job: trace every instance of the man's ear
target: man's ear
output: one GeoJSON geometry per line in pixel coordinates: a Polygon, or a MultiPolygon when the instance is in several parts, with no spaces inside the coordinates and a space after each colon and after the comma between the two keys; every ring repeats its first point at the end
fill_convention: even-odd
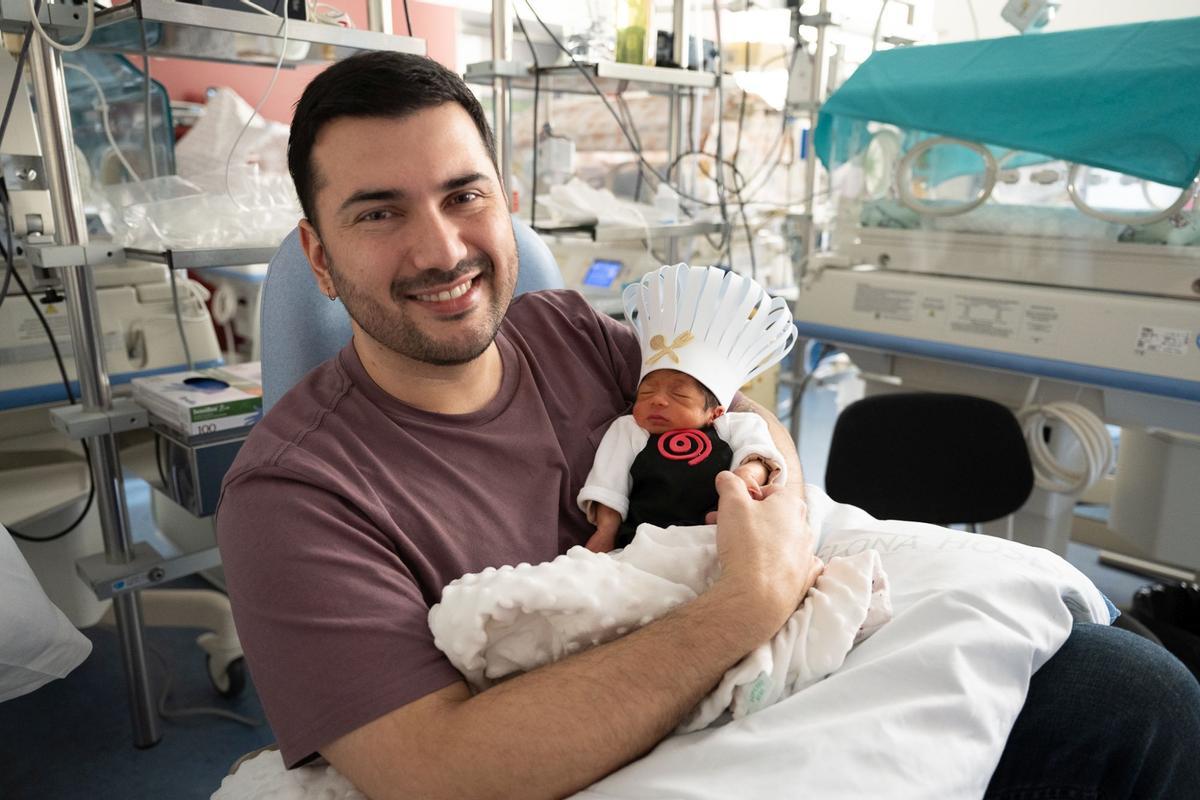
{"type": "Polygon", "coordinates": [[[337,295],[330,273],[327,254],[316,229],[308,219],[302,219],[299,224],[300,242],[322,293],[331,299],[335,299],[337,295]]]}

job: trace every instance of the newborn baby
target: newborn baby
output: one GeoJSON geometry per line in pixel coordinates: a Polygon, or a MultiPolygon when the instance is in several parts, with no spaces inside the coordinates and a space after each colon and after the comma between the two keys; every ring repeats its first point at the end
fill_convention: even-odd
{"type": "Polygon", "coordinates": [[[704,524],[706,513],[717,509],[716,474],[731,469],[746,485],[752,497],[761,499],[768,481],[781,486],[787,476],[781,455],[771,440],[765,421],[757,413],[727,413],[711,390],[691,375],[669,368],[649,372],[640,383],[631,414],[618,417],[606,432],[577,502],[597,528],[586,546],[594,552],[606,552],[629,545],[639,524],[650,523],[658,526],[704,524]]]}

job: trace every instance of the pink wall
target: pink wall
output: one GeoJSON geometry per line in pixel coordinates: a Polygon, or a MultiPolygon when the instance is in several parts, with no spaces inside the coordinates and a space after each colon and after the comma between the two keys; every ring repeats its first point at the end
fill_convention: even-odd
{"type": "MultiPolygon", "coordinates": [[[[152,58],[151,75],[166,87],[172,99],[202,102],[208,87],[225,86],[233,88],[252,106],[257,104],[268,86],[273,71],[270,67],[223,64],[179,59],[152,58]]],[[[409,10],[415,35],[426,40],[428,55],[452,69],[456,66],[456,37],[458,18],[456,9],[409,0],[409,10]]],[[[261,112],[267,118],[286,123],[290,122],[294,104],[309,81],[325,67],[321,66],[301,66],[294,69],[283,68],[261,112]]],[[[331,4],[347,11],[359,29],[367,29],[366,0],[332,0],[331,4]]],[[[393,33],[406,34],[402,0],[393,0],[393,33]]],[[[140,64],[139,59],[133,58],[133,64],[140,64]]]]}

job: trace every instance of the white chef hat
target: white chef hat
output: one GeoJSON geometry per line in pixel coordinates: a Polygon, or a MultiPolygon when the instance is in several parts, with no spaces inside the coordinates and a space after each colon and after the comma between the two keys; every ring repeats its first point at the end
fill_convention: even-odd
{"type": "Polygon", "coordinates": [[[642,364],[639,381],[649,373],[661,369],[673,369],[693,376],[712,392],[720,404],[727,407],[738,389],[763,371],[780,361],[791,349],[798,335],[790,311],[782,298],[772,297],[756,282],[748,277],[714,267],[691,267],[682,263],[659,268],[625,289],[622,296],[626,318],[632,323],[642,347],[642,364]]]}

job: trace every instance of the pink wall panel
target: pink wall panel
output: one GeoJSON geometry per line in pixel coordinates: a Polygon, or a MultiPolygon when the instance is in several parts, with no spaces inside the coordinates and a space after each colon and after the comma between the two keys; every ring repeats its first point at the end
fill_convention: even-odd
{"type": "MultiPolygon", "coordinates": [[[[190,101],[203,101],[205,92],[209,87],[226,86],[233,88],[253,106],[258,103],[270,80],[273,69],[266,67],[223,64],[187,60],[154,58],[151,64],[151,75],[165,85],[172,99],[190,101]]],[[[429,56],[454,69],[456,62],[456,36],[458,21],[456,9],[409,0],[409,9],[415,35],[426,40],[429,56]]],[[[303,66],[293,69],[282,69],[270,96],[262,108],[262,114],[269,119],[287,123],[291,120],[293,107],[307,83],[325,67],[319,66],[303,66]]],[[[367,28],[366,3],[362,0],[332,0],[332,4],[348,12],[359,29],[367,28]]],[[[393,0],[393,33],[406,34],[402,0],[393,0]]],[[[134,57],[133,63],[140,66],[140,60],[134,57]]]]}

